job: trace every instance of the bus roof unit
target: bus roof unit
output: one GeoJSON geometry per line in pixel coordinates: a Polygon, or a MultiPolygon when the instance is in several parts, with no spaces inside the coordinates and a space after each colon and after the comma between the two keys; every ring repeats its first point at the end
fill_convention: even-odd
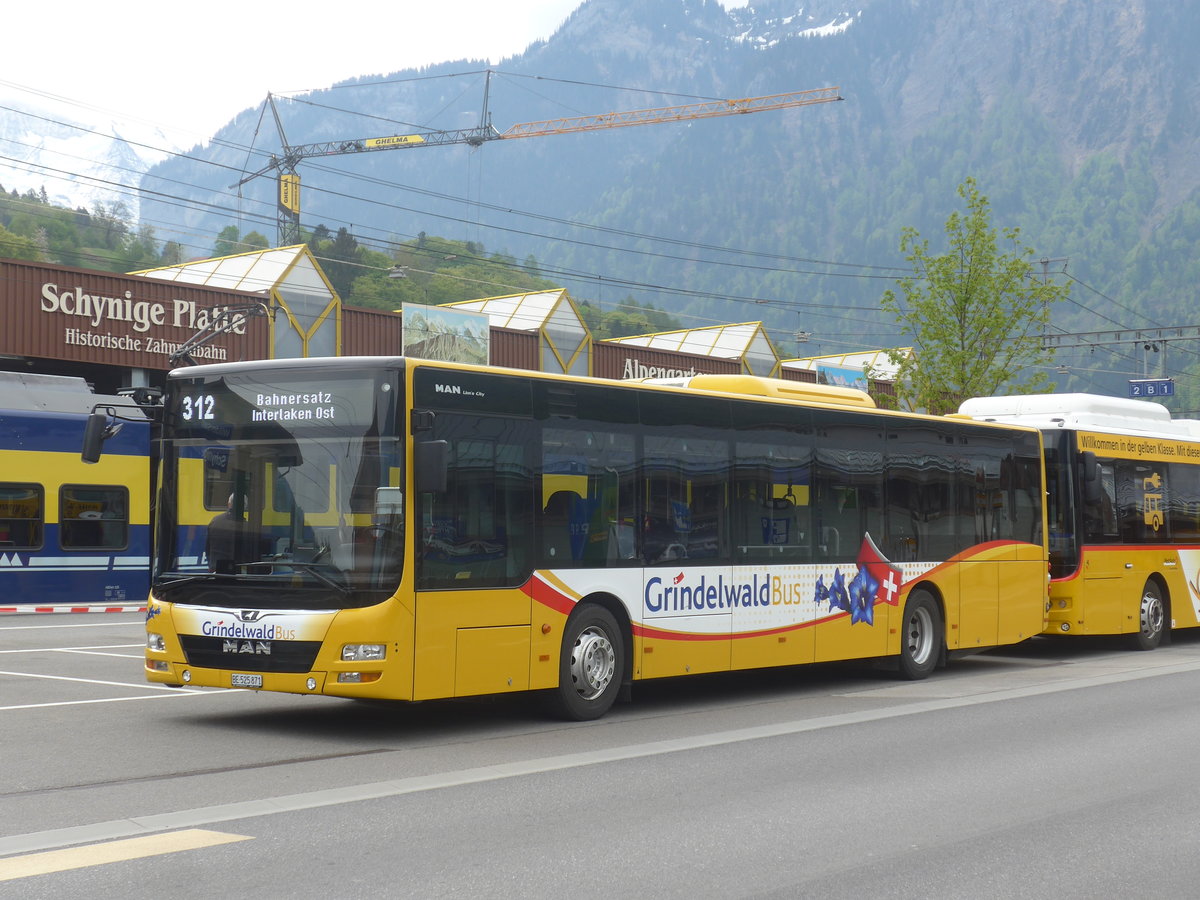
{"type": "Polygon", "coordinates": [[[969,399],[960,406],[959,414],[977,420],[1034,425],[1041,428],[1063,428],[1191,435],[1200,435],[1200,423],[1184,419],[1173,420],[1169,410],[1156,402],[1082,393],[1002,396],[969,399]]]}
{"type": "Polygon", "coordinates": [[[699,374],[694,376],[663,379],[643,379],[642,383],[653,385],[662,385],[746,396],[758,396],[776,399],[870,408],[877,408],[874,399],[866,392],[852,388],[820,384],[814,384],[742,374],[699,374]]]}

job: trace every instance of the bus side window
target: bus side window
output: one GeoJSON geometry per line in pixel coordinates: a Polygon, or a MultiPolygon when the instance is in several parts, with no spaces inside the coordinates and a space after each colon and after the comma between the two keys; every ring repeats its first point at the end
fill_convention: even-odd
{"type": "Polygon", "coordinates": [[[1171,490],[1168,509],[1170,533],[1175,540],[1194,543],[1200,539],[1200,473],[1194,465],[1173,463],[1168,466],[1171,490]]]}
{"type": "Polygon", "coordinates": [[[542,434],[540,496],[543,500],[541,564],[553,567],[572,565],[604,566],[630,565],[635,555],[635,523],[637,519],[637,473],[633,435],[608,428],[601,423],[579,421],[567,427],[546,427],[542,434]]]}
{"type": "Polygon", "coordinates": [[[826,563],[852,563],[856,558],[865,535],[870,534],[874,540],[883,540],[885,515],[883,500],[884,433],[875,419],[855,413],[827,411],[818,417],[814,445],[814,466],[812,478],[812,528],[815,561],[826,563]]]}
{"type": "Polygon", "coordinates": [[[1100,542],[1116,540],[1119,535],[1117,516],[1116,476],[1113,463],[1097,463],[1095,483],[1085,494],[1086,498],[1083,507],[1085,540],[1100,542]]]}
{"type": "Polygon", "coordinates": [[[449,467],[446,491],[421,495],[417,545],[417,575],[419,589],[446,587],[487,587],[520,583],[528,574],[535,511],[532,504],[534,482],[527,453],[534,441],[530,423],[517,419],[444,414],[438,417],[438,427],[431,437],[449,442],[449,467]]]}
{"type": "Polygon", "coordinates": [[[643,539],[644,560],[649,564],[674,562],[683,559],[707,559],[719,557],[727,553],[725,520],[728,504],[727,493],[730,465],[728,442],[704,438],[655,434],[648,434],[644,442],[646,455],[643,539]]]}

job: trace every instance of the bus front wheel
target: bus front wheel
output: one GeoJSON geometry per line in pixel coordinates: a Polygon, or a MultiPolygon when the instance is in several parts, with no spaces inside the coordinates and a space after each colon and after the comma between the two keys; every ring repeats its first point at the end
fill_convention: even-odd
{"type": "Polygon", "coordinates": [[[1131,635],[1132,648],[1140,650],[1153,650],[1161,644],[1165,633],[1166,623],[1166,613],[1161,591],[1153,581],[1148,581],[1145,585],[1139,607],[1138,631],[1131,635]]]}
{"type": "Polygon", "coordinates": [[[905,606],[902,624],[902,638],[899,656],[899,674],[910,681],[922,679],[932,673],[939,660],[942,640],[942,627],[940,610],[934,598],[928,592],[916,591],[909,596],[905,606]]]}
{"type": "Polygon", "coordinates": [[[554,694],[556,711],[565,718],[582,721],[601,717],[611,708],[619,692],[624,664],[624,643],[615,618],[602,606],[588,605],[575,611],[568,620],[564,634],[560,663],[559,685],[554,694]]]}

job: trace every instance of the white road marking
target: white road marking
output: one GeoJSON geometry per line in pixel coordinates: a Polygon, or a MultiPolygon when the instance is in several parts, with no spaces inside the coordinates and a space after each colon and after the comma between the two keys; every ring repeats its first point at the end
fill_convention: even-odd
{"type": "Polygon", "coordinates": [[[59,848],[75,844],[118,839],[176,829],[193,828],[249,818],[399,796],[589,766],[771,738],[932,712],[1200,670],[1200,658],[1144,670],[1101,673],[1080,677],[1067,677],[1005,690],[995,690],[977,695],[931,699],[878,709],[763,725],[680,738],[525,760],[407,778],[141,816],[0,838],[0,856],[59,848]]]}
{"type": "Polygon", "coordinates": [[[0,626],[0,631],[35,630],[75,628],[111,627],[118,624],[143,627],[144,619],[140,616],[138,619],[121,623],[110,620],[105,622],[83,622],[63,624],[48,624],[13,626],[0,626]]]}
{"type": "Polygon", "coordinates": [[[144,643],[134,643],[132,644],[106,645],[99,645],[75,647],[55,647],[0,650],[0,655],[29,653],[52,652],[73,652],[115,649],[144,648],[144,643]]]}
{"type": "MultiPolygon", "coordinates": [[[[42,703],[6,706],[0,707],[0,712],[16,710],[37,709],[56,707],[133,701],[142,700],[157,700],[178,699],[184,697],[197,697],[201,696],[214,697],[230,693],[241,693],[245,691],[238,689],[219,691],[206,691],[182,688],[166,688],[170,693],[89,699],[85,700],[63,701],[55,701],[42,703]]],[[[156,689],[155,685],[143,685],[142,687],[156,689]]]]}
{"type": "Polygon", "coordinates": [[[94,679],[89,679],[66,676],[35,673],[6,671],[0,670],[0,676],[8,676],[45,679],[99,685],[144,689],[179,690],[178,688],[171,688],[165,685],[153,685],[143,682],[134,683],[116,682],[94,679]]]}

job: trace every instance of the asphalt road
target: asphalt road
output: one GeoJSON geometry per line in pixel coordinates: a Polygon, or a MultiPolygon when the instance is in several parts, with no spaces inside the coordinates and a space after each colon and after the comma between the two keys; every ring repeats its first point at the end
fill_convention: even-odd
{"type": "Polygon", "coordinates": [[[547,719],[533,696],[402,705],[240,692],[158,688],[141,681],[141,615],[0,615],[0,897],[563,897],[577,893],[606,897],[1194,897],[1199,877],[1200,788],[1193,774],[1199,741],[1200,635],[1186,635],[1152,653],[1127,652],[1114,642],[1042,641],[958,661],[925,682],[904,683],[864,663],[683,679],[635,686],[634,699],[598,722],[569,724],[547,719]]]}

